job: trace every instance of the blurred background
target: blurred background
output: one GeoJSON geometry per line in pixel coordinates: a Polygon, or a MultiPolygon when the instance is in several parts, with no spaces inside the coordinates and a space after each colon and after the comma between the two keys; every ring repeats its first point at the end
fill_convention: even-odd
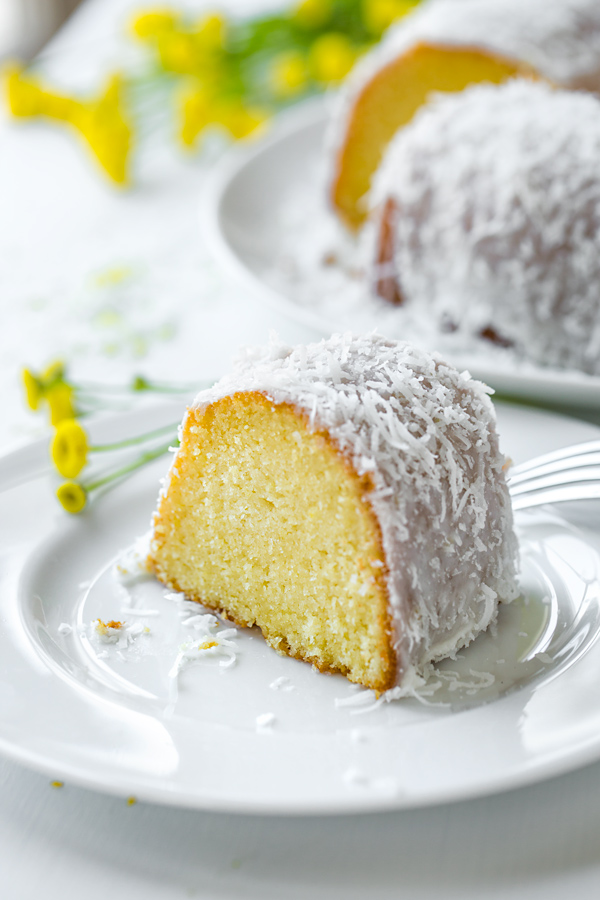
{"type": "Polygon", "coordinates": [[[0,60],[15,56],[21,59],[29,59],[39,50],[81,2],[81,0],[0,0],[0,60]]]}

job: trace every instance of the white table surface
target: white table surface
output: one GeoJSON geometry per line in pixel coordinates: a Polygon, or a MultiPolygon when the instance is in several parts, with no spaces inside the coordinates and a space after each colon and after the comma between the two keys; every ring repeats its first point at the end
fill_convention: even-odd
{"type": "MultiPolygon", "coordinates": [[[[538,785],[487,798],[423,810],[340,818],[257,818],[182,811],[112,798],[71,786],[53,789],[47,777],[0,759],[0,896],[7,899],[134,898],[404,898],[596,898],[600,891],[600,763],[538,785]]],[[[38,368],[51,359],[63,355],[76,376],[98,377],[117,382],[139,372],[156,377],[189,380],[218,376],[229,368],[232,355],[240,344],[264,342],[272,328],[290,343],[315,337],[310,331],[265,308],[226,280],[205,251],[198,226],[200,197],[211,169],[206,159],[186,159],[167,142],[140,148],[136,187],[124,196],[112,190],[94,171],[83,149],[60,129],[34,123],[0,123],[0,388],[4,403],[0,451],[43,433],[43,424],[24,410],[18,382],[21,365],[38,368]],[[98,285],[98,275],[125,266],[129,277],[112,287],[98,285]]],[[[140,5],[129,0],[89,0],[53,43],[45,68],[58,82],[90,87],[124,51],[117,37],[130,9],[140,5]]]]}

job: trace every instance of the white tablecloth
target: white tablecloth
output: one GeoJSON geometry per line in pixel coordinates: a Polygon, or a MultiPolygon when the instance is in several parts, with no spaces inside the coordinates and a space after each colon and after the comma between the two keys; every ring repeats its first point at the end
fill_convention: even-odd
{"type": "MultiPolygon", "coordinates": [[[[117,799],[70,786],[52,788],[49,778],[0,759],[0,893],[8,900],[98,898],[307,898],[474,898],[596,898],[600,891],[600,763],[545,783],[498,796],[423,810],[340,818],[275,819],[188,812],[117,799]]],[[[111,189],[93,169],[85,149],[61,129],[42,124],[0,122],[0,389],[4,402],[0,449],[42,434],[44,425],[24,410],[18,379],[23,364],[36,368],[61,355],[75,376],[120,381],[136,373],[185,381],[217,376],[226,371],[239,344],[264,342],[271,328],[291,342],[314,337],[309,331],[259,304],[220,273],[204,246],[199,223],[200,198],[211,169],[206,158],[184,158],[169,141],[151,143],[138,154],[135,188],[123,195],[111,189]]],[[[119,36],[132,0],[89,0],[53,43],[44,68],[58,83],[87,88],[126,52],[119,36]]]]}

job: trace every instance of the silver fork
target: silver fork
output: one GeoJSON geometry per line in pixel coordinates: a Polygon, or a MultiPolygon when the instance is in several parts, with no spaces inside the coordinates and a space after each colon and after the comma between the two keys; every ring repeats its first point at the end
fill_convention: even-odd
{"type": "Polygon", "coordinates": [[[600,441],[592,441],[559,450],[536,458],[526,463],[514,467],[509,474],[508,483],[514,509],[524,509],[548,503],[553,503],[600,498],[600,441]]]}

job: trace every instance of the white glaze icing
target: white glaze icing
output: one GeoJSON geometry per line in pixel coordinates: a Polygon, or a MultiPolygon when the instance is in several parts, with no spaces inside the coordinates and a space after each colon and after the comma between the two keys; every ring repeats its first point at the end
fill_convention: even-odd
{"type": "Polygon", "coordinates": [[[246,350],[231,374],[197,397],[193,407],[204,408],[226,395],[259,390],[276,404],[289,403],[307,417],[310,429],[325,430],[360,475],[370,473],[374,487],[367,497],[379,522],[388,571],[387,582],[398,657],[398,681],[409,691],[419,670],[433,659],[451,654],[495,620],[498,600],[508,601],[516,597],[516,540],[513,533],[511,507],[503,472],[504,458],[498,448],[494,412],[485,387],[438,358],[374,334],[362,336],[336,335],[319,343],[291,348],[273,339],[267,347],[246,350]]]}
{"type": "MultiPolygon", "coordinates": [[[[516,80],[500,86],[476,85],[456,95],[441,95],[425,107],[392,141],[372,185],[370,207],[381,210],[387,198],[395,200],[393,267],[406,307],[412,306],[442,325],[445,320],[473,337],[488,327],[514,344],[517,353],[539,364],[578,368],[592,374],[600,371],[600,101],[590,94],[554,90],[542,83],[516,80]]],[[[376,237],[377,213],[373,233],[367,229],[364,239],[367,244],[376,237]]],[[[375,248],[368,251],[371,260],[377,259],[375,248]]]]}

